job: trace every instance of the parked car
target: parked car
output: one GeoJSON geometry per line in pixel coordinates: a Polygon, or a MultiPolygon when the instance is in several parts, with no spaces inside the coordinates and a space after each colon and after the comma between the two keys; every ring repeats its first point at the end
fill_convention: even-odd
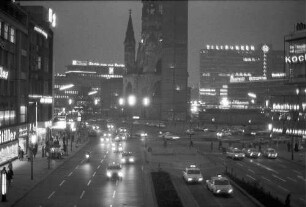
{"type": "Polygon", "coordinates": [[[266,148],[263,152],[263,156],[268,157],[266,158],[276,159],[278,155],[278,154],[275,149],[271,148],[266,148]]]}

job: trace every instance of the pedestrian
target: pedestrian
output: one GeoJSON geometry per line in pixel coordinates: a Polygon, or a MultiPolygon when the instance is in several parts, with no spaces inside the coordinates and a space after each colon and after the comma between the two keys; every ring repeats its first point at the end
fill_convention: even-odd
{"type": "Polygon", "coordinates": [[[211,142],[211,151],[213,151],[213,142],[211,142]]]}
{"type": "Polygon", "coordinates": [[[298,152],[299,150],[298,143],[295,143],[295,147],[294,148],[295,152],[298,152]]]}
{"type": "Polygon", "coordinates": [[[9,169],[7,173],[7,176],[8,186],[11,186],[11,183],[13,179],[13,176],[14,174],[12,169],[9,169]]]}
{"type": "Polygon", "coordinates": [[[18,144],[18,159],[21,160],[21,148],[18,144]]]}
{"type": "Polygon", "coordinates": [[[291,194],[289,193],[286,198],[285,203],[285,207],[290,207],[290,200],[291,194]]]}
{"type": "Polygon", "coordinates": [[[222,141],[220,139],[218,149],[221,150],[222,146],[222,141]]]}
{"type": "Polygon", "coordinates": [[[8,168],[9,170],[13,170],[13,166],[11,161],[9,161],[8,168]]]}

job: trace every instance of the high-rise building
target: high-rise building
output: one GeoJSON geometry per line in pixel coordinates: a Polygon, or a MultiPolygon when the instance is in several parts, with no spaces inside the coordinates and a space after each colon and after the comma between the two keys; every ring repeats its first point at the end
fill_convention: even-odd
{"type": "Polygon", "coordinates": [[[130,14],[124,43],[125,49],[125,63],[127,66],[127,74],[124,78],[124,87],[123,92],[126,99],[130,95],[135,95],[137,100],[135,110],[132,112],[139,115],[143,118],[152,118],[168,120],[184,120],[187,118],[188,104],[188,89],[187,84],[188,74],[187,70],[188,38],[188,1],[178,1],[174,2],[168,1],[142,1],[143,5],[142,12],[142,22],[141,39],[138,46],[137,54],[135,56],[135,41],[131,16],[130,14]],[[144,106],[141,101],[145,99],[149,99],[151,104],[144,106]]]}
{"type": "Polygon", "coordinates": [[[199,92],[201,101],[205,103],[205,107],[210,108],[218,108],[221,102],[228,101],[228,84],[236,82],[267,80],[275,78],[279,78],[285,75],[283,71],[284,66],[283,57],[284,52],[282,51],[272,50],[272,47],[266,44],[263,44],[258,46],[250,45],[206,45],[206,48],[200,51],[200,87],[199,92]]]}
{"type": "Polygon", "coordinates": [[[38,136],[38,143],[43,142],[45,138],[45,128],[52,119],[52,73],[53,51],[52,47],[53,43],[53,33],[51,29],[53,19],[48,19],[49,15],[55,18],[55,14],[42,7],[35,7],[35,10],[28,7],[21,7],[17,4],[10,1],[1,1],[0,4],[0,98],[0,164],[18,156],[18,145],[26,152],[29,146],[29,137],[31,132],[36,132],[38,136]]]}

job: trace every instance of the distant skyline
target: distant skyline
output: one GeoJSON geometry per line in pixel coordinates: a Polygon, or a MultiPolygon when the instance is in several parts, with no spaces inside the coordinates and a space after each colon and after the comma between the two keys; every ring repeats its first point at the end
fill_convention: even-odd
{"type": "MultiPolygon", "coordinates": [[[[283,49],[283,37],[293,31],[294,25],[298,22],[305,22],[306,18],[306,1],[189,1],[188,39],[188,58],[189,86],[197,85],[199,81],[199,51],[204,48],[207,44],[216,44],[220,45],[229,44],[233,45],[237,44],[242,45],[250,44],[257,45],[263,43],[272,44],[273,49],[279,50],[283,49]]],[[[54,73],[62,73],[66,70],[65,66],[71,64],[72,60],[89,60],[104,63],[120,63],[124,64],[124,48],[123,43],[128,20],[129,9],[132,9],[132,16],[136,42],[140,42],[141,22],[141,13],[142,5],[141,1],[117,1],[65,2],[57,1],[39,2],[21,2],[22,5],[41,5],[48,8],[52,8],[57,15],[57,27],[53,29],[54,33],[54,73]]]]}

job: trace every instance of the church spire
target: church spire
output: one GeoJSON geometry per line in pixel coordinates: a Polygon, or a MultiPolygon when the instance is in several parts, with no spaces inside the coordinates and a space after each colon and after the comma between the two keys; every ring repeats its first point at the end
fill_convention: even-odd
{"type": "Polygon", "coordinates": [[[124,39],[124,44],[131,43],[135,43],[135,39],[134,34],[133,26],[131,14],[131,8],[129,11],[129,19],[127,28],[126,32],[125,41],[124,39]]]}

